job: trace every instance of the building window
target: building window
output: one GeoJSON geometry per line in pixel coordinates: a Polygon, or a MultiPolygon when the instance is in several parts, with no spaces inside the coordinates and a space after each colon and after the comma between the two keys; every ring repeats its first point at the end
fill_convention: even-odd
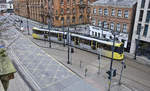
{"type": "Polygon", "coordinates": [[[137,27],[137,31],[136,34],[139,34],[141,30],[141,24],[139,23],[137,27]]]}
{"type": "Polygon", "coordinates": [[[123,32],[125,32],[126,34],[127,30],[127,24],[123,24],[123,32]]]}
{"type": "Polygon", "coordinates": [[[118,10],[118,17],[121,17],[122,15],[122,11],[120,10],[118,10]]]}
{"type": "Polygon", "coordinates": [[[94,36],[94,32],[92,30],[92,36],[94,36]]]}
{"type": "Polygon", "coordinates": [[[84,14],[82,13],[84,13],[84,9],[82,8],[80,8],[80,13],[84,14]]]}
{"type": "Polygon", "coordinates": [[[79,20],[80,24],[81,23],[85,22],[83,21],[83,17],[84,16],[80,15],[79,20]]]}
{"type": "Polygon", "coordinates": [[[73,16],[72,19],[72,23],[75,23],[75,16],[73,16]]]}
{"type": "Polygon", "coordinates": [[[77,1],[73,0],[73,5],[77,4],[76,3],[76,2],[77,1]]]}
{"type": "Polygon", "coordinates": [[[90,4],[90,2],[92,1],[88,0],[88,4],[90,4]]]}
{"type": "Polygon", "coordinates": [[[69,14],[70,13],[70,9],[68,7],[67,9],[67,13],[69,14]]]}
{"type": "Polygon", "coordinates": [[[56,18],[54,19],[59,20],[59,17],[57,16],[54,17],[56,18]]]}
{"type": "Polygon", "coordinates": [[[124,18],[128,18],[128,10],[125,10],[124,13],[124,18]]]}
{"type": "Polygon", "coordinates": [[[102,27],[102,23],[99,19],[98,24],[99,25],[97,26],[102,27]]]}
{"type": "Polygon", "coordinates": [[[57,16],[58,12],[56,9],[56,14],[57,16]]]}
{"type": "Polygon", "coordinates": [[[119,33],[120,31],[120,24],[118,22],[117,24],[116,28],[117,27],[116,29],[119,33]]]}
{"type": "Polygon", "coordinates": [[[90,8],[88,6],[87,11],[88,15],[90,12],[90,8]]]}
{"type": "Polygon", "coordinates": [[[64,17],[61,17],[61,24],[65,25],[64,24],[64,17]]]}
{"type": "Polygon", "coordinates": [[[110,29],[113,30],[114,30],[114,23],[111,23],[110,25],[110,29]]]}
{"type": "Polygon", "coordinates": [[[103,14],[102,9],[103,8],[99,8],[99,15],[102,15],[103,14]]]}
{"type": "Polygon", "coordinates": [[[97,32],[95,32],[95,36],[97,37],[97,32]]]}
{"type": "Polygon", "coordinates": [[[95,25],[96,23],[96,21],[93,17],[92,21],[92,25],[95,25]]]}
{"type": "Polygon", "coordinates": [[[108,9],[104,9],[104,15],[107,16],[108,16],[108,9]]]}
{"type": "Polygon", "coordinates": [[[104,21],[104,28],[107,29],[108,27],[108,25],[106,21],[104,21]]]}
{"type": "Polygon", "coordinates": [[[150,0],[149,2],[148,9],[150,9],[150,0]]]}
{"type": "Polygon", "coordinates": [[[64,14],[64,11],[62,7],[60,11],[61,11],[61,14],[64,14]]]}
{"type": "Polygon", "coordinates": [[[64,5],[64,1],[62,0],[60,2],[61,5],[64,5]]]}
{"type": "Polygon", "coordinates": [[[98,38],[100,38],[100,33],[98,33],[98,38]]]}
{"type": "Polygon", "coordinates": [[[111,16],[115,16],[115,11],[116,10],[112,9],[111,16]]]}
{"type": "Polygon", "coordinates": [[[68,25],[70,22],[70,17],[68,16],[66,21],[68,25]]]}
{"type": "Polygon", "coordinates": [[[150,11],[147,12],[146,23],[149,23],[150,19],[150,11]]]}
{"type": "Polygon", "coordinates": [[[145,0],[140,0],[142,1],[141,4],[141,8],[144,8],[145,4],[145,0]]]}
{"type": "Polygon", "coordinates": [[[145,25],[144,32],[143,31],[143,36],[145,36],[146,38],[148,31],[148,25],[145,25]]]}
{"type": "Polygon", "coordinates": [[[67,0],[67,4],[69,4],[70,0],[67,0]]]}
{"type": "Polygon", "coordinates": [[[96,8],[93,9],[93,14],[96,14],[96,8]]]}
{"type": "Polygon", "coordinates": [[[140,21],[141,23],[143,16],[143,10],[140,10],[139,22],[140,21]]]}
{"type": "Polygon", "coordinates": [[[73,8],[72,13],[75,14],[76,12],[75,8],[73,8]]]}

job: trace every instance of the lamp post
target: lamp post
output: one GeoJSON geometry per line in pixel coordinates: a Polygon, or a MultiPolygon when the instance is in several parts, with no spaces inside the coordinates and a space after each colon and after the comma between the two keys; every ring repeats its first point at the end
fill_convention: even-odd
{"type": "Polygon", "coordinates": [[[136,61],[136,58],[138,50],[139,45],[140,37],[141,28],[144,28],[142,26],[138,26],[137,28],[138,32],[137,30],[138,35],[138,39],[136,41],[136,45],[134,58],[136,61]]]}
{"type": "Polygon", "coordinates": [[[48,23],[49,35],[49,46],[51,49],[51,38],[50,35],[51,37],[50,31],[51,27],[52,29],[52,3],[53,1],[52,0],[48,0],[48,23]]]}
{"type": "Polygon", "coordinates": [[[67,64],[70,64],[70,39],[69,30],[69,26],[70,20],[67,20],[68,29],[67,33],[67,37],[68,47],[68,59],[67,64]]]}
{"type": "Polygon", "coordinates": [[[115,32],[113,31],[114,38],[113,43],[112,52],[112,56],[110,66],[110,75],[109,86],[108,91],[110,91],[112,78],[113,71],[112,67],[113,63],[114,59],[113,61],[114,55],[115,44],[115,40],[116,38],[117,32],[115,32]]]}

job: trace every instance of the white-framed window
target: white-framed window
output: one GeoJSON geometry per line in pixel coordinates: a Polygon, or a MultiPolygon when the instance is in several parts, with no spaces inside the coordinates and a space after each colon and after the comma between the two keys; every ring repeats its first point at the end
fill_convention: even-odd
{"type": "Polygon", "coordinates": [[[117,23],[116,29],[119,33],[120,31],[120,23],[117,23]]]}
{"type": "Polygon", "coordinates": [[[93,9],[93,14],[96,14],[96,8],[93,9]]]}
{"type": "Polygon", "coordinates": [[[99,19],[98,24],[99,25],[97,26],[102,27],[102,23],[99,19]]]}
{"type": "Polygon", "coordinates": [[[114,23],[112,23],[114,22],[110,23],[110,29],[113,30],[114,30],[114,23]]]}
{"type": "Polygon", "coordinates": [[[122,11],[120,10],[118,10],[118,17],[121,17],[122,15],[122,11]]]}
{"type": "Polygon", "coordinates": [[[92,21],[92,25],[95,25],[96,23],[96,21],[93,17],[92,21]]]}
{"type": "Polygon", "coordinates": [[[128,18],[128,10],[125,10],[124,13],[124,18],[128,18]]]}
{"type": "Polygon", "coordinates": [[[100,38],[100,33],[98,33],[98,38],[100,38]]]}
{"type": "Polygon", "coordinates": [[[104,15],[107,16],[108,16],[108,9],[104,9],[104,15]]]}
{"type": "Polygon", "coordinates": [[[108,27],[108,25],[106,21],[104,21],[104,28],[107,29],[108,27]]]}
{"type": "Polygon", "coordinates": [[[123,32],[125,32],[126,34],[127,30],[127,24],[123,24],[123,32]]]}
{"type": "Polygon", "coordinates": [[[116,10],[112,9],[111,14],[111,16],[115,16],[115,11],[116,10]]]}
{"type": "Polygon", "coordinates": [[[95,32],[95,36],[97,37],[97,32],[95,32]]]}
{"type": "Polygon", "coordinates": [[[94,32],[92,30],[92,36],[94,36],[94,32]]]}
{"type": "Polygon", "coordinates": [[[102,15],[103,13],[102,8],[99,8],[99,15],[102,15]]]}

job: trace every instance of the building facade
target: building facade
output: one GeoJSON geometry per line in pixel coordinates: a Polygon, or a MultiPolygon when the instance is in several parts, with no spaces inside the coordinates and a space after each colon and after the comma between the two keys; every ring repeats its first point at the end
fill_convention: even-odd
{"type": "MultiPolygon", "coordinates": [[[[136,9],[136,0],[98,0],[100,1],[93,2],[91,5],[91,24],[94,26],[96,26],[102,29],[99,30],[104,30],[102,31],[106,34],[101,36],[107,36],[107,34],[109,34],[113,31],[117,31],[121,34],[120,35],[121,40],[123,40],[127,42],[126,44],[126,47],[128,42],[128,44],[129,46],[131,42],[131,38],[133,27],[134,21],[134,17],[136,9]]],[[[100,31],[91,31],[92,33],[92,35],[96,35],[98,37],[102,34],[97,34],[102,32],[100,31]]],[[[111,35],[110,37],[112,37],[111,35]]],[[[119,39],[119,36],[118,37],[119,39]]]]}
{"type": "Polygon", "coordinates": [[[5,0],[0,0],[0,13],[1,11],[6,12],[7,10],[8,9],[13,9],[13,4],[10,3],[5,0]]]}
{"type": "Polygon", "coordinates": [[[6,0],[0,0],[0,3],[6,3],[6,0]]]}
{"type": "Polygon", "coordinates": [[[130,53],[134,54],[135,52],[139,54],[137,55],[142,55],[146,56],[150,58],[150,49],[149,51],[150,45],[150,0],[138,0],[137,10],[134,27],[132,39],[131,50],[130,48],[130,53]],[[136,44],[138,45],[140,46],[136,46],[136,44]],[[139,39],[139,43],[138,41],[139,39]]]}
{"type": "MultiPolygon", "coordinates": [[[[53,12],[53,26],[58,27],[65,25],[64,26],[80,24],[84,24],[89,23],[90,11],[90,7],[88,7],[90,3],[94,1],[94,0],[62,0],[53,0],[52,8],[53,12]]],[[[15,13],[18,15],[26,17],[28,16],[28,14],[29,12],[29,17],[34,20],[42,22],[47,23],[48,13],[48,0],[14,0],[14,5],[15,13]],[[29,11],[28,13],[27,10],[27,4],[29,7],[29,11]]]]}

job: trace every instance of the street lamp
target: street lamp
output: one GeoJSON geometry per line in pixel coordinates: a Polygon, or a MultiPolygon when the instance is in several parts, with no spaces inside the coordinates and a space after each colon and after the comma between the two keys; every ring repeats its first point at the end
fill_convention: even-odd
{"type": "Polygon", "coordinates": [[[138,26],[137,28],[138,32],[137,30],[138,35],[138,39],[136,41],[136,45],[134,58],[136,61],[136,58],[138,50],[140,38],[140,34],[141,30],[143,27],[142,26],[138,26]]]}

